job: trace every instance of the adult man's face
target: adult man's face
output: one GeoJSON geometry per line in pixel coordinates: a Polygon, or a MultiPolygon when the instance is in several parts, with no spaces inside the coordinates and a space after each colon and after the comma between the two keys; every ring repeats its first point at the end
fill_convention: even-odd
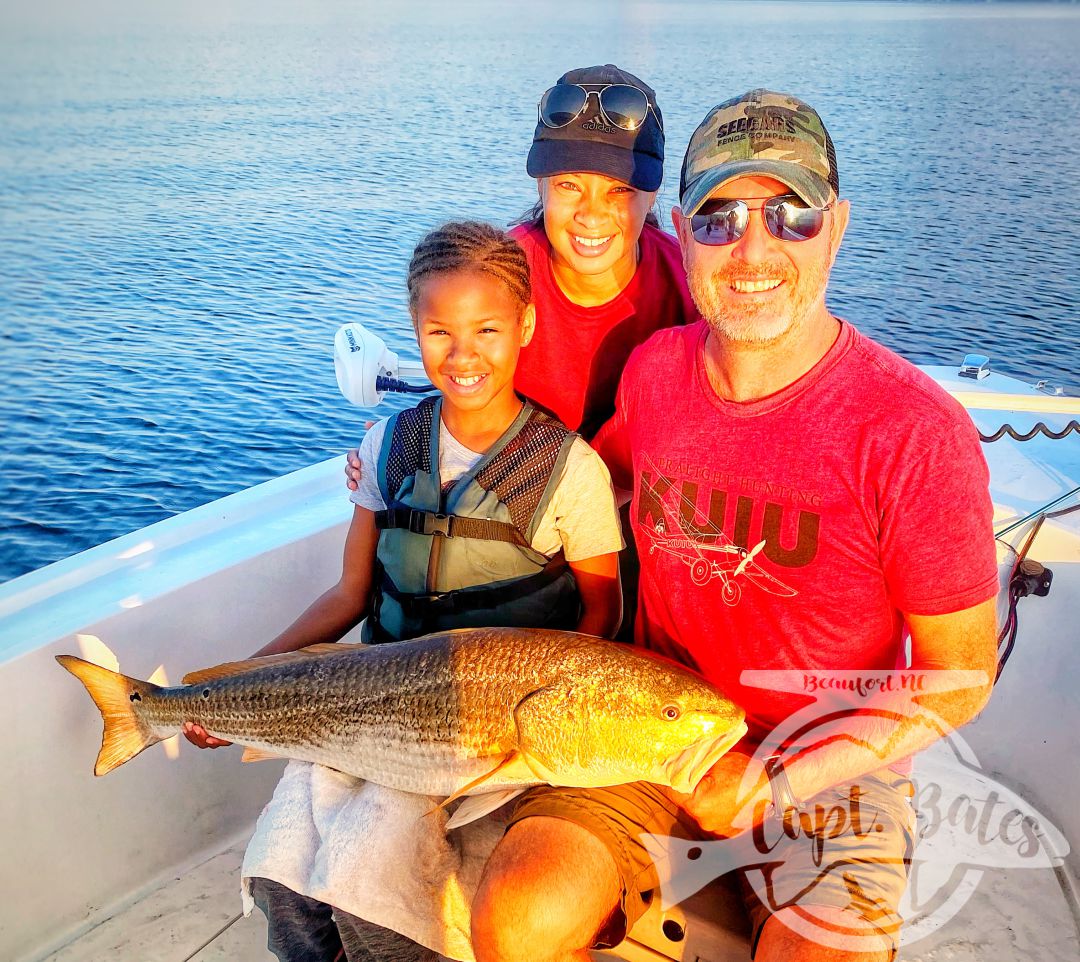
{"type": "Polygon", "coordinates": [[[825,322],[830,317],[824,303],[827,280],[848,221],[848,201],[838,201],[824,214],[825,222],[819,234],[810,240],[790,241],[777,239],[767,229],[760,207],[771,197],[792,194],[791,189],[773,178],[754,175],[735,179],[714,190],[708,202],[740,199],[751,208],[749,225],[743,236],[729,245],[711,246],[697,242],[679,207],[672,210],[673,225],[679,237],[690,289],[699,311],[716,334],[729,341],[750,344],[768,344],[816,322],[825,322]]]}

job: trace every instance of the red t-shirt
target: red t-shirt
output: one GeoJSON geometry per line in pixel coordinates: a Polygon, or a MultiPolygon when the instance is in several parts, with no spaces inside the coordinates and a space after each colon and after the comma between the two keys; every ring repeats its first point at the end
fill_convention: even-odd
{"type": "Polygon", "coordinates": [[[809,373],[774,395],[745,404],[722,400],[709,385],[702,355],[708,327],[702,322],[658,333],[631,357],[620,384],[616,417],[595,442],[618,484],[633,491],[631,518],[641,563],[637,641],[698,669],[746,709],[752,733],[762,734],[810,698],[739,684],[743,669],[890,670],[902,665],[902,613],[929,615],[959,611],[993,597],[998,583],[988,472],[974,425],[959,404],[917,368],[843,323],[836,343],[809,373]],[[739,570],[747,551],[765,543],[739,570]]]}
{"type": "Polygon", "coordinates": [[[572,303],[556,284],[551,267],[551,249],[542,225],[518,227],[511,232],[527,253],[537,320],[534,338],[521,352],[515,379],[515,389],[558,416],[570,428],[590,437],[614,414],[614,401],[620,375],[632,351],[659,329],[691,322],[698,316],[687,287],[677,239],[650,225],[645,225],[640,238],[640,259],[635,275],[625,290],[607,304],[586,308],[572,303]]]}

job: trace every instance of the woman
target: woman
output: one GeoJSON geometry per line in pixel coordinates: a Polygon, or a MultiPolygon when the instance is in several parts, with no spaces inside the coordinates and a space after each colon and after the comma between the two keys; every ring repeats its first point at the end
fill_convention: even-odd
{"type": "Polygon", "coordinates": [[[537,315],[536,336],[521,355],[515,384],[519,391],[555,413],[570,428],[590,439],[613,413],[618,379],[632,350],[659,329],[692,321],[697,313],[688,291],[676,238],[663,232],[650,212],[662,181],[664,153],[663,123],[653,90],[633,75],[611,64],[569,71],[542,96],[526,171],[537,180],[539,200],[528,219],[512,232],[529,257],[537,315]]]}
{"type": "MultiPolygon", "coordinates": [[[[526,171],[536,179],[539,200],[527,217],[511,232],[528,254],[537,324],[531,344],[521,350],[514,387],[537,405],[554,413],[567,427],[590,440],[613,413],[617,384],[630,353],[659,329],[693,321],[698,316],[687,286],[677,239],[663,232],[651,210],[663,177],[664,145],[663,120],[652,88],[631,73],[609,64],[570,70],[542,95],[526,171]]],[[[632,639],[638,567],[631,537],[620,563],[625,615],[619,639],[632,639]]],[[[349,452],[345,471],[349,489],[356,490],[362,474],[356,448],[349,452]]]]}
{"type": "MultiPolygon", "coordinates": [[[[611,415],[619,377],[631,351],[659,329],[695,320],[697,313],[688,290],[676,238],[663,232],[651,210],[663,177],[664,145],[663,120],[652,88],[631,73],[610,64],[570,70],[542,95],[526,171],[537,180],[538,203],[511,233],[527,252],[537,318],[533,341],[521,351],[514,387],[535,403],[554,412],[567,427],[590,439],[611,415]]],[[[349,452],[348,487],[355,491],[361,472],[355,449],[349,452]]]]}

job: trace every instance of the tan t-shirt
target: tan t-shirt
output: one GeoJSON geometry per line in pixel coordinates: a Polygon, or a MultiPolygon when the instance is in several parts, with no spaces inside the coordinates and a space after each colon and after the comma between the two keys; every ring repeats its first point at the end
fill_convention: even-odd
{"type": "MultiPolygon", "coordinates": [[[[553,557],[562,548],[566,560],[571,562],[619,551],[624,547],[617,507],[608,470],[594,450],[582,438],[576,438],[569,451],[557,486],[532,538],[531,547],[547,557],[553,557]]],[[[377,461],[389,419],[383,419],[371,427],[360,445],[360,456],[362,475],[358,489],[350,495],[353,502],[372,511],[384,510],[386,506],[377,483],[377,461]]],[[[440,478],[444,484],[458,479],[475,465],[484,455],[461,445],[440,420],[440,478]]]]}

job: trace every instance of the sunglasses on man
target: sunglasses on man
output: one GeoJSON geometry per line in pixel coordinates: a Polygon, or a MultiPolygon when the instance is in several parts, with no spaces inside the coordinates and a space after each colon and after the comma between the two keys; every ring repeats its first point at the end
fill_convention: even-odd
{"type": "Polygon", "coordinates": [[[701,244],[711,246],[722,246],[734,243],[747,232],[752,211],[761,210],[766,227],[771,235],[781,240],[795,242],[811,240],[819,234],[824,223],[824,214],[832,205],[818,208],[807,205],[795,193],[767,198],[760,207],[751,207],[743,200],[729,200],[719,199],[707,202],[699,211],[688,218],[694,239],[701,244]]]}

